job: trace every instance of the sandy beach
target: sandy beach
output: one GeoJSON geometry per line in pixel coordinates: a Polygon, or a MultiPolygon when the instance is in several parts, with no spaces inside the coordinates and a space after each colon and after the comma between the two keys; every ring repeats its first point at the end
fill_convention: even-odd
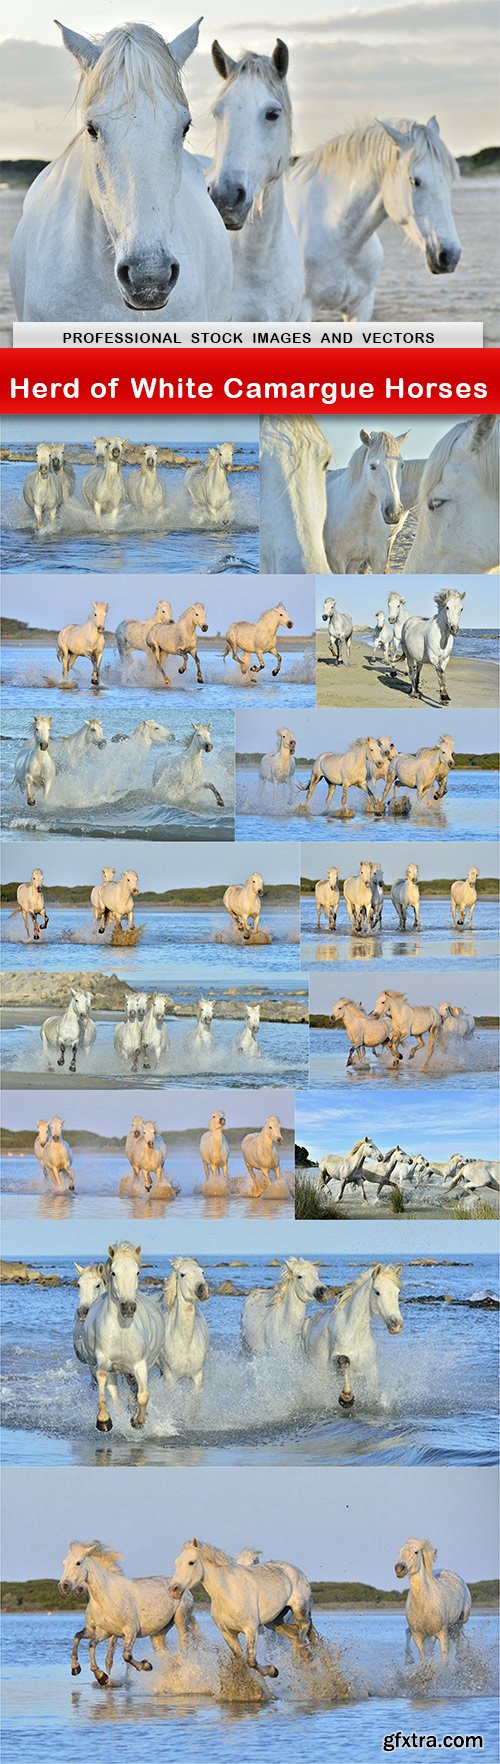
{"type": "MultiPolygon", "coordinates": [[[[317,708],[352,708],[361,707],[371,709],[399,708],[420,710],[427,705],[434,708],[440,706],[438,682],[434,670],[427,666],[422,671],[422,699],[411,697],[409,680],[400,663],[394,676],[381,659],[374,666],[369,659],[371,653],[370,634],[354,636],[352,644],[350,666],[333,663],[324,631],[317,631],[317,708]]],[[[497,706],[499,671],[495,663],[476,659],[466,660],[452,656],[447,669],[447,686],[453,706],[477,709],[479,703],[484,708],[497,706]]]]}

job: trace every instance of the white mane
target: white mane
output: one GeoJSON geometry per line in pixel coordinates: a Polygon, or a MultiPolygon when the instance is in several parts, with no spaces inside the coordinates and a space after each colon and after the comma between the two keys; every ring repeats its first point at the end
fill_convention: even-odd
{"type": "Polygon", "coordinates": [[[125,104],[132,103],[140,90],[153,102],[161,94],[180,103],[187,109],[187,103],[176,63],[165,41],[160,34],[146,24],[136,23],[114,29],[101,38],[91,39],[103,47],[96,64],[82,75],[80,89],[88,105],[103,98],[107,92],[120,84],[120,99],[125,104]]]}
{"type": "Polygon", "coordinates": [[[88,1543],[83,1543],[77,1540],[70,1545],[70,1549],[81,1549],[86,1557],[94,1559],[103,1566],[123,1576],[123,1570],[120,1565],[122,1558],[121,1553],[105,1545],[97,1538],[88,1543]]]}
{"type": "MultiPolygon", "coordinates": [[[[388,170],[395,171],[398,163],[399,150],[381,122],[373,120],[332,138],[322,146],[301,156],[292,169],[297,172],[307,165],[307,172],[310,177],[318,170],[323,177],[333,168],[348,175],[358,168],[363,159],[369,161],[380,179],[388,170]]],[[[447,146],[435,130],[413,119],[390,119],[391,125],[412,137],[412,165],[416,167],[428,153],[440,164],[450,186],[457,182],[460,175],[457,163],[447,146]]]]}
{"type": "MultiPolygon", "coordinates": [[[[438,482],[454,448],[470,426],[478,419],[468,418],[458,423],[438,441],[427,461],[420,482],[418,501],[424,502],[438,482]]],[[[499,468],[499,425],[497,421],[483,445],[477,448],[477,463],[483,488],[489,494],[495,494],[498,486],[499,468]]]]}

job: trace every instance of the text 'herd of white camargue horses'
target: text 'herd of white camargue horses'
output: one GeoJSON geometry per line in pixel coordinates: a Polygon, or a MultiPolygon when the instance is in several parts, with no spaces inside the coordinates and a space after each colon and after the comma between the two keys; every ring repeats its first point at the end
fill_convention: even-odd
{"type": "Polygon", "coordinates": [[[199,20],[168,42],[153,28],[139,22],[111,29],[96,40],[61,24],[62,40],[80,72],[80,125],[65,151],[36,178],[28,191],[11,250],[10,275],[15,312],[21,320],[93,321],[135,319],[272,321],[335,317],[366,320],[372,316],[383,257],[380,229],[388,218],[421,255],[432,276],[453,274],[462,252],[452,212],[452,192],[459,175],[457,163],[442,138],[435,115],[425,122],[400,117],[381,122],[374,116],[305,153],[294,153],[292,103],[288,84],[289,50],[279,36],[271,55],[245,51],[236,60],[214,39],[211,57],[220,82],[209,105],[216,134],[211,162],[190,151],[187,142],[192,117],[181,74],[198,45],[199,20]]]}

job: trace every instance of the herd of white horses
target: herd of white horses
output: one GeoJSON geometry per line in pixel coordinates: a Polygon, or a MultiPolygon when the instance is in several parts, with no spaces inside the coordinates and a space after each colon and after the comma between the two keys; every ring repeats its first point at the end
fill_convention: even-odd
{"type": "MultiPolygon", "coordinates": [[[[200,1646],[202,1631],[195,1615],[193,1588],[202,1587],[208,1598],[212,1622],[238,1664],[268,1679],[280,1676],[277,1665],[257,1660],[259,1635],[279,1635],[290,1643],[294,1666],[312,1661],[321,1638],[313,1621],[313,1589],[304,1571],[285,1560],[261,1560],[262,1551],[244,1547],[235,1556],[194,1536],[183,1544],[171,1574],[128,1579],[121,1566],[121,1553],[96,1540],[71,1542],[62,1566],[58,1589],[65,1596],[80,1596],[85,1606],[84,1626],[75,1633],[71,1655],[71,1674],[80,1675],[79,1647],[88,1642],[90,1669],[99,1687],[109,1685],[117,1643],[121,1643],[124,1664],[140,1672],[153,1670],[151,1659],[133,1657],[136,1640],[150,1639],[158,1665],[192,1653],[200,1646]],[[177,1655],[167,1648],[167,1637],[174,1627],[177,1633],[177,1655]],[[107,1643],[104,1667],[99,1664],[95,1649],[107,1643]]],[[[406,1604],[406,1662],[413,1662],[412,1643],[421,1662],[431,1655],[437,1641],[442,1662],[448,1663],[451,1643],[459,1650],[472,1605],[469,1587],[454,1570],[434,1568],[437,1551],[426,1538],[409,1538],[400,1549],[394,1571],[398,1581],[408,1576],[409,1588],[406,1604]]]]}
{"type": "MultiPolygon", "coordinates": [[[[410,798],[399,798],[400,789],[415,792],[417,803],[429,804],[440,801],[447,793],[449,773],[455,763],[455,743],[452,737],[443,734],[433,747],[421,747],[414,753],[401,753],[390,737],[357,737],[345,751],[335,752],[324,750],[314,761],[307,785],[296,779],[296,736],[285,726],[276,731],[277,743],[275,750],[261,757],[259,769],[260,783],[272,786],[271,798],[273,810],[285,803],[303,812],[307,811],[317,787],[324,782],[327,786],[325,810],[329,810],[337,789],[341,789],[340,813],[347,816],[353,812],[349,803],[349,790],[361,790],[372,815],[384,814],[386,801],[391,797],[391,810],[396,813],[410,811],[410,798]],[[305,804],[298,803],[294,792],[305,793],[305,804]],[[384,786],[378,795],[376,785],[380,780],[384,786]]],[[[269,812],[264,798],[261,812],[269,812]]]]}
{"type": "MultiPolygon", "coordinates": [[[[156,668],[162,683],[168,688],[173,684],[166,671],[166,661],[179,658],[178,674],[185,675],[189,657],[195,662],[197,684],[204,683],[197,645],[199,632],[206,634],[209,628],[205,606],[200,602],[192,604],[176,619],[169,601],[159,600],[153,615],[141,620],[130,618],[120,621],[114,634],[105,631],[109,603],[94,601],[85,623],[66,626],[57,635],[57,659],[62,663],[62,682],[66,683],[78,660],[91,661],[91,685],[98,686],[106,639],[114,636],[120,661],[125,663],[134,653],[143,654],[156,668]]],[[[278,647],[278,634],[281,629],[293,630],[293,620],[282,601],[274,607],[264,610],[255,621],[234,620],[221,639],[224,663],[229,656],[239,665],[240,673],[251,685],[255,684],[257,674],[265,669],[265,656],[273,657],[277,665],[271,670],[274,678],[280,673],[282,656],[278,647]]]]}
{"type": "MultiPolygon", "coordinates": [[[[347,912],[349,928],[355,934],[381,929],[385,899],[385,887],[382,867],[378,862],[360,860],[357,874],[345,878],[342,884],[342,892],[347,912]]],[[[413,928],[421,931],[419,869],[415,862],[406,866],[405,876],[394,882],[391,888],[390,899],[397,916],[399,929],[404,932],[409,926],[409,915],[413,914],[413,928]]],[[[477,901],[477,883],[479,870],[471,865],[466,878],[452,881],[450,888],[451,917],[455,929],[464,929],[469,914],[469,930],[473,925],[473,916],[477,901]]],[[[317,930],[321,930],[323,917],[328,930],[335,931],[341,898],[339,869],[333,866],[328,869],[327,877],[316,882],[314,890],[317,924],[317,930]]]]}
{"type": "MultiPolygon", "coordinates": [[[[99,935],[103,935],[110,926],[114,932],[120,932],[125,925],[130,933],[136,929],[134,915],[135,904],[139,895],[139,879],[136,870],[128,869],[117,879],[114,867],[104,865],[100,882],[93,886],[90,896],[90,905],[99,935]]],[[[264,892],[264,880],[260,872],[255,871],[241,884],[230,884],[223,893],[222,902],[232,924],[245,943],[255,939],[258,935],[264,892]]],[[[46,929],[49,923],[43,892],[44,872],[38,867],[33,869],[29,883],[19,883],[16,893],[17,904],[29,939],[31,921],[33,941],[40,941],[39,919],[41,930],[46,929]]]]}
{"type": "Polygon", "coordinates": [[[401,447],[407,435],[397,437],[388,431],[360,431],[360,444],[345,467],[333,470],[332,448],[315,417],[264,417],[261,424],[260,469],[261,520],[260,543],[261,570],[267,573],[344,574],[394,571],[393,546],[411,511],[413,532],[402,566],[402,573],[436,575],[498,572],[500,565],[499,526],[499,419],[485,415],[456,422],[437,442],[427,458],[402,460],[401,447]]]}
{"type": "MultiPolygon", "coordinates": [[[[113,1035],[113,1045],[121,1066],[132,1074],[167,1069],[170,1041],[167,1024],[169,1011],[173,1012],[174,1000],[163,993],[138,991],[128,993],[125,998],[122,1017],[116,1024],[113,1035]]],[[[91,991],[78,983],[70,986],[68,1002],[62,1009],[43,1020],[40,1030],[42,1046],[50,1070],[56,1065],[71,1074],[77,1072],[77,1055],[88,1054],[96,1041],[97,1026],[91,1014],[93,1001],[91,991]]],[[[216,1004],[214,1000],[201,996],[193,1008],[196,1026],[187,1030],[184,1039],[185,1051],[190,1053],[194,1061],[209,1060],[215,1049],[213,1026],[216,1004]]],[[[234,1057],[253,1060],[261,1056],[258,1036],[261,1023],[261,1003],[244,1004],[244,1026],[241,1033],[235,1018],[234,1057]]]]}
{"type": "MultiPolygon", "coordinates": [[[[260,1129],[244,1134],[240,1149],[245,1168],[245,1178],[229,1178],[229,1145],[224,1133],[227,1117],[221,1109],[213,1110],[198,1143],[204,1178],[201,1194],[224,1196],[241,1193],[247,1198],[260,1197],[262,1193],[276,1194],[281,1188],[280,1148],[283,1143],[282,1125],[277,1115],[268,1116],[260,1129]]],[[[166,1141],[153,1121],[134,1114],[125,1143],[125,1154],[138,1190],[154,1196],[160,1193],[162,1200],[174,1200],[179,1192],[165,1168],[168,1152],[166,1141]]],[[[34,1152],[43,1174],[55,1193],[76,1192],[71,1146],[63,1137],[64,1118],[55,1116],[47,1120],[38,1120],[34,1152]]]]}
{"type": "MultiPolygon", "coordinates": [[[[144,1427],[149,1399],[148,1374],[157,1367],[168,1386],[188,1380],[198,1396],[202,1389],[208,1353],[217,1353],[199,1306],[211,1296],[203,1268],[193,1257],[177,1257],[173,1262],[159,1302],[140,1290],[141,1250],[126,1241],[110,1246],[106,1262],[77,1267],[78,1296],[73,1331],[75,1355],[89,1370],[97,1388],[97,1430],[108,1433],[113,1426],[107,1399],[115,1406],[119,1397],[118,1378],[123,1378],[132,1409],[130,1424],[135,1429],[144,1427]]],[[[330,1303],[315,1262],[291,1255],[284,1263],[275,1286],[253,1288],[242,1303],[240,1355],[265,1360],[279,1354],[297,1357],[298,1366],[310,1366],[322,1375],[324,1394],[341,1388],[337,1400],[342,1409],[351,1409],[355,1400],[351,1378],[362,1380],[376,1396],[381,1391],[376,1342],[372,1326],[377,1318],[393,1337],[404,1330],[400,1306],[401,1266],[377,1263],[366,1268],[330,1303]],[[311,1303],[320,1307],[309,1313],[311,1303]]]]}
{"type": "MultiPolygon", "coordinates": [[[[163,478],[159,474],[161,449],[155,444],[143,445],[141,463],[124,475],[127,464],[127,443],[118,436],[94,438],[95,462],[83,479],[80,495],[77,491],[74,467],[65,459],[65,444],[38,443],[36,447],[36,466],[26,476],[23,486],[24,501],[32,513],[36,532],[53,531],[69,502],[74,508],[77,502],[94,516],[96,528],[114,529],[126,512],[135,511],[141,526],[152,527],[168,523],[169,503],[163,478]]],[[[206,461],[193,463],[185,468],[185,482],[194,523],[228,521],[231,512],[232,494],[226,477],[232,466],[234,444],[225,443],[209,448],[206,461]]]]}
{"type": "MultiPolygon", "coordinates": [[[[376,613],[371,652],[371,666],[383,663],[382,676],[389,666],[391,678],[398,678],[396,664],[403,661],[410,684],[411,696],[423,697],[420,681],[423,666],[428,665],[436,671],[441,703],[448,704],[450,699],[445,676],[451,657],[455,639],[459,633],[466,592],[446,587],[433,596],[438,611],[429,618],[413,615],[407,616],[404,598],[393,589],[388,595],[387,614],[383,608],[376,613]]],[[[341,612],[334,597],[325,597],[321,620],[326,624],[328,645],[334,664],[340,664],[344,659],[349,666],[354,626],[351,615],[341,612]]]]}
{"type": "Polygon", "coordinates": [[[348,1154],[328,1153],[320,1157],[317,1176],[313,1170],[307,1170],[307,1179],[317,1183],[322,1201],[337,1207],[347,1196],[347,1201],[360,1201],[373,1206],[396,1189],[406,1204],[430,1205],[450,1196],[457,1202],[482,1195],[484,1199],[497,1198],[500,1190],[500,1167],[497,1161],[472,1158],[454,1152],[443,1164],[431,1160],[423,1154],[407,1152],[397,1144],[383,1153],[370,1137],[366,1136],[355,1143],[348,1154]]]}
{"type": "MultiPolygon", "coordinates": [[[[145,719],[127,734],[116,734],[108,741],[100,718],[88,718],[74,734],[55,737],[52,733],[52,715],[34,714],[32,721],[32,734],[22,742],[14,764],[14,779],[30,807],[47,802],[58,779],[70,786],[81,782],[84,766],[88,768],[88,787],[90,791],[100,790],[103,800],[121,798],[130,792],[144,788],[146,769],[151,767],[151,752],[154,747],[176,746],[175,732],[153,719],[145,719]],[[110,770],[108,761],[116,759],[120,762],[110,770]]],[[[213,752],[211,723],[196,723],[192,721],[188,735],[181,738],[180,751],[166,758],[161,752],[153,766],[149,786],[168,801],[170,794],[193,812],[211,795],[219,808],[225,807],[224,800],[218,787],[204,775],[204,757],[213,752]]]]}
{"type": "Polygon", "coordinates": [[[180,75],[198,42],[199,20],[168,44],[157,31],[139,22],[110,30],[96,41],[61,25],[63,44],[76,61],[80,76],[81,123],[67,149],[37,177],[28,192],[11,250],[10,275],[15,312],[23,320],[123,320],[130,311],[145,319],[155,313],[173,320],[284,320],[341,315],[350,320],[371,318],[383,259],[380,228],[388,218],[419,251],[433,276],[453,273],[462,253],[450,202],[459,167],[440,135],[438,119],[380,121],[373,117],[310,151],[294,157],[292,104],[287,79],[290,53],[279,37],[271,56],[246,51],[235,60],[214,40],[211,53],[220,84],[211,107],[215,136],[212,161],[185,150],[191,115],[180,75]]]}
{"type": "Polygon", "coordinates": [[[330,1021],[334,1028],[343,1027],[350,1045],[346,1068],[356,1065],[358,1069],[367,1063],[367,1050],[391,1069],[397,1071],[407,1045],[412,1042],[408,1055],[410,1062],[420,1050],[425,1054],[420,1070],[426,1073],[435,1050],[447,1054],[458,1043],[473,1036],[476,1028],[474,1016],[459,1006],[444,1001],[438,1005],[410,1004],[404,993],[385,986],[378,996],[371,1011],[365,1009],[360,1002],[344,998],[337,1000],[330,1013],[330,1021]]]}

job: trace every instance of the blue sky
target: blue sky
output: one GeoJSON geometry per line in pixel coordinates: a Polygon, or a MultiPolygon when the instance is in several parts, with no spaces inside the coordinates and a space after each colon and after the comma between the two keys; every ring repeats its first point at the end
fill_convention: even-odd
{"type": "Polygon", "coordinates": [[[455,425],[458,419],[456,415],[436,416],[419,415],[411,411],[395,409],[392,415],[376,416],[368,407],[365,419],[359,413],[355,416],[329,416],[322,413],[319,420],[321,429],[331,445],[333,454],[331,467],[342,467],[347,464],[360,441],[360,428],[364,426],[369,432],[385,430],[398,437],[410,429],[409,437],[403,444],[401,452],[403,460],[428,456],[439,439],[455,425]]]}
{"type": "Polygon", "coordinates": [[[398,1099],[397,1122],[388,1110],[386,1095],[371,1094],[368,1106],[366,1096],[353,1093],[344,1101],[331,1098],[323,1091],[296,1093],[296,1141],[306,1145],[312,1156],[323,1156],[328,1151],[347,1152],[367,1131],[381,1150],[387,1150],[397,1140],[405,1149],[419,1151],[430,1158],[445,1161],[457,1150],[473,1157],[495,1158],[499,1155],[498,1136],[498,1112],[496,1098],[479,1092],[470,1095],[464,1090],[457,1121],[456,1092],[448,1093],[444,1085],[437,1094],[427,1089],[424,1109],[421,1097],[408,1092],[398,1099]]]}
{"type": "MultiPolygon", "coordinates": [[[[365,624],[374,627],[376,610],[387,607],[387,597],[393,587],[404,595],[407,615],[415,613],[429,618],[436,613],[434,597],[441,589],[456,587],[459,592],[464,592],[463,577],[407,576],[403,586],[385,577],[371,575],[341,580],[333,590],[339,609],[350,613],[356,627],[365,624]]],[[[461,630],[499,627],[499,613],[498,596],[492,588],[492,577],[483,575],[468,577],[465,587],[466,597],[461,622],[461,630]]],[[[327,590],[324,578],[315,578],[317,624],[321,629],[323,605],[327,590]]]]}
{"type": "MultiPolygon", "coordinates": [[[[3,881],[7,882],[29,877],[32,867],[39,865],[43,870],[46,885],[93,886],[100,878],[102,868],[112,863],[118,876],[126,869],[134,868],[138,874],[140,889],[160,892],[178,887],[220,886],[221,895],[230,883],[243,881],[256,870],[263,875],[265,885],[284,883],[299,884],[300,854],[298,844],[283,844],[244,842],[235,846],[228,843],[149,844],[145,842],[92,840],[64,841],[35,839],[6,845],[3,855],[3,881]]],[[[140,918],[140,895],[135,912],[140,918]]]]}
{"type": "MultiPolygon", "coordinates": [[[[297,738],[297,757],[317,755],[324,750],[343,751],[364,732],[363,723],[364,714],[359,709],[350,711],[292,710],[287,712],[286,723],[297,738]]],[[[425,743],[431,745],[445,732],[453,737],[457,751],[485,752],[496,751],[498,746],[498,720],[495,712],[458,710],[451,705],[439,710],[425,712],[425,743]]],[[[266,710],[255,712],[243,710],[237,712],[236,752],[272,752],[276,744],[277,717],[275,712],[266,710]]],[[[369,712],[369,732],[371,736],[390,735],[400,752],[413,752],[423,739],[416,727],[414,712],[385,710],[369,712]]]]}
{"type": "MultiPolygon", "coordinates": [[[[91,417],[66,413],[62,419],[51,414],[50,407],[39,417],[10,415],[3,427],[3,445],[7,447],[13,443],[28,445],[47,440],[48,436],[59,440],[62,435],[67,442],[92,444],[94,435],[103,432],[117,434],[135,443],[149,443],[177,448],[184,442],[207,446],[229,441],[258,445],[259,421],[257,417],[181,415],[143,417],[139,416],[113,416],[112,401],[105,403],[105,418],[98,403],[91,417]]],[[[162,367],[151,358],[140,371],[149,378],[160,372],[166,380],[176,379],[175,357],[162,358],[162,367]]],[[[192,373],[196,376],[196,358],[193,353],[192,373]]]]}
{"type": "MultiPolygon", "coordinates": [[[[382,844],[368,834],[362,842],[350,841],[347,852],[345,842],[338,846],[333,835],[330,842],[310,843],[302,847],[302,874],[310,878],[324,878],[330,866],[338,867],[342,876],[355,874],[360,862],[366,858],[381,865],[385,881],[391,883],[402,876],[409,863],[418,862],[420,879],[443,878],[458,879],[466,876],[472,861],[483,877],[499,877],[499,851],[495,842],[475,844],[473,860],[471,856],[470,842],[454,841],[445,843],[425,842],[421,848],[403,840],[394,845],[387,841],[382,844]]],[[[422,918],[425,912],[425,902],[422,907],[422,918]]]]}
{"type": "MultiPolygon", "coordinates": [[[[412,1004],[428,1003],[437,1004],[444,998],[478,1015],[498,1015],[498,980],[495,973],[463,972],[463,963],[458,978],[448,973],[416,971],[397,973],[397,988],[406,994],[412,1004]]],[[[335,978],[329,973],[313,973],[310,980],[311,1013],[329,1012],[337,998],[350,995],[342,984],[342,977],[335,978]]],[[[364,971],[362,989],[364,1006],[370,1010],[384,985],[384,976],[364,971]]],[[[390,983],[390,973],[385,978],[385,984],[390,983]]]]}
{"type": "Polygon", "coordinates": [[[220,578],[194,574],[155,578],[153,585],[143,576],[106,577],[75,573],[71,574],[71,600],[68,604],[68,581],[59,574],[48,572],[44,575],[43,604],[36,593],[36,580],[13,574],[5,576],[2,592],[3,617],[16,617],[32,625],[59,629],[70,619],[75,622],[86,619],[94,599],[108,599],[107,628],[114,630],[118,621],[127,617],[144,618],[153,613],[159,599],[168,598],[176,615],[198,600],[205,605],[210,635],[225,631],[235,618],[256,619],[262,612],[275,606],[281,598],[294,623],[294,636],[312,633],[314,628],[314,584],[311,578],[262,576],[252,586],[250,599],[248,583],[241,576],[233,577],[228,573],[220,578]]]}
{"type": "Polygon", "coordinates": [[[10,1470],[4,1473],[3,1516],[3,1578],[58,1575],[70,1541],[98,1536],[123,1551],[125,1570],[132,1575],[170,1572],[183,1542],[195,1534],[233,1552],[245,1546],[260,1547],[266,1556],[296,1561],[312,1578],[356,1579],[395,1588],[394,1561],[407,1536],[427,1536],[439,1547],[438,1567],[451,1566],[471,1580],[497,1574],[497,1476],[495,1470],[364,1468],[359,1470],[254,1468],[147,1469],[138,1480],[147,1481],[147,1499],[139,1498],[137,1470],[114,1469],[110,1476],[97,1469],[10,1470]]]}

